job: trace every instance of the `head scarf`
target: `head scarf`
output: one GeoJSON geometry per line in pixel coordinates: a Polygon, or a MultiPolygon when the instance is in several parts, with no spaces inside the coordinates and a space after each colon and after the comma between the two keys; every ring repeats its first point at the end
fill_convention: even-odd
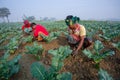
{"type": "Polygon", "coordinates": [[[68,25],[69,26],[74,24],[80,21],[80,18],[76,16],[74,17],[71,15],[70,15],[66,17],[65,21],[66,25],[68,25]]]}
{"type": "Polygon", "coordinates": [[[29,28],[30,26],[30,24],[28,20],[24,20],[24,26],[25,28],[29,28]]]}
{"type": "Polygon", "coordinates": [[[29,22],[28,20],[24,20],[24,24],[26,25],[30,23],[29,22]]]}

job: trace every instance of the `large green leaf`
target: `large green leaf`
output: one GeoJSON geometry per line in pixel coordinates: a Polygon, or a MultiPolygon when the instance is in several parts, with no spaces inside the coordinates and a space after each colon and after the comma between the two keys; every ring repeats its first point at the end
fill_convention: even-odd
{"type": "Polygon", "coordinates": [[[55,58],[55,56],[59,56],[60,59],[63,60],[67,57],[72,53],[72,51],[69,46],[63,46],[65,47],[61,46],[57,49],[55,50],[49,50],[48,53],[51,53],[55,58]]]}
{"type": "Polygon", "coordinates": [[[112,45],[120,50],[120,42],[116,43],[112,43],[112,45]]]}
{"type": "Polygon", "coordinates": [[[72,80],[72,74],[68,72],[64,72],[64,73],[57,75],[57,80],[72,80]]]}
{"type": "Polygon", "coordinates": [[[5,52],[5,53],[1,58],[0,56],[0,61],[3,60],[7,60],[10,55],[8,52],[9,51],[5,52]]]}
{"type": "Polygon", "coordinates": [[[109,42],[110,38],[104,35],[99,34],[99,37],[103,38],[104,40],[108,40],[109,42]]]}
{"type": "Polygon", "coordinates": [[[18,73],[19,69],[20,69],[20,65],[19,64],[15,64],[17,65],[9,66],[10,68],[9,75],[11,76],[16,73],[18,73]]]}
{"type": "Polygon", "coordinates": [[[111,50],[107,50],[109,51],[105,51],[105,52],[99,55],[103,58],[104,58],[108,56],[111,56],[115,54],[115,52],[111,50]]]}
{"type": "Polygon", "coordinates": [[[101,60],[110,55],[111,56],[115,54],[114,51],[109,50],[105,51],[102,53],[100,53],[101,51],[104,47],[102,43],[98,40],[96,41],[95,42],[94,47],[92,51],[88,50],[84,49],[86,50],[83,50],[83,53],[87,56],[89,57],[87,58],[92,58],[93,59],[95,63],[99,63],[101,60]],[[94,53],[91,53],[92,52],[94,53]]]}
{"type": "Polygon", "coordinates": [[[96,63],[99,63],[100,61],[108,56],[111,56],[115,54],[114,51],[108,50],[109,51],[105,51],[104,53],[93,55],[93,58],[96,63]]]}
{"type": "Polygon", "coordinates": [[[44,65],[42,63],[36,62],[32,64],[30,70],[33,76],[34,77],[38,79],[39,80],[46,80],[47,72],[44,65]]]}
{"type": "Polygon", "coordinates": [[[64,57],[63,55],[64,59],[72,53],[72,49],[71,51],[70,46],[67,46],[63,47],[64,52],[63,53],[64,57]]]}
{"type": "Polygon", "coordinates": [[[58,52],[57,50],[50,50],[47,52],[53,55],[53,56],[57,56],[58,52]]]}
{"type": "Polygon", "coordinates": [[[101,69],[100,69],[98,73],[99,77],[99,80],[113,80],[113,79],[105,70],[101,69]]]}
{"type": "Polygon", "coordinates": [[[57,57],[53,57],[52,60],[52,64],[51,64],[53,68],[57,71],[58,71],[62,68],[63,64],[63,63],[60,58],[59,56],[55,56],[57,57]]]}
{"type": "Polygon", "coordinates": [[[9,65],[18,63],[18,62],[21,57],[20,53],[19,55],[18,55],[13,59],[10,61],[9,60],[9,65]]]}
{"type": "Polygon", "coordinates": [[[38,45],[35,41],[33,45],[34,46],[28,46],[24,47],[28,50],[24,53],[28,54],[32,54],[35,55],[38,60],[40,59],[40,55],[43,53],[44,49],[43,50],[42,45],[38,45]]]}
{"type": "Polygon", "coordinates": [[[23,38],[23,41],[26,42],[32,42],[33,36],[30,35],[30,36],[23,38]]]}
{"type": "Polygon", "coordinates": [[[101,51],[104,47],[102,43],[100,42],[102,41],[97,40],[96,42],[95,40],[94,49],[95,49],[98,54],[100,50],[101,51]]]}
{"type": "Polygon", "coordinates": [[[50,36],[45,37],[47,36],[42,35],[42,37],[43,37],[45,41],[50,42],[58,37],[58,32],[52,32],[48,35],[50,36]]]}
{"type": "Polygon", "coordinates": [[[9,79],[11,76],[19,71],[20,65],[19,66],[18,62],[21,57],[21,55],[16,56],[16,57],[11,60],[7,60],[6,58],[7,58],[9,54],[7,53],[6,52],[2,59],[0,65],[0,79],[9,79]]]}
{"type": "Polygon", "coordinates": [[[88,50],[84,49],[86,50],[83,50],[83,53],[87,56],[89,57],[87,58],[92,58],[93,54],[88,50]]]}
{"type": "Polygon", "coordinates": [[[94,55],[93,54],[93,59],[95,63],[98,63],[103,59],[101,55],[100,54],[96,55],[98,54],[94,55]]]}

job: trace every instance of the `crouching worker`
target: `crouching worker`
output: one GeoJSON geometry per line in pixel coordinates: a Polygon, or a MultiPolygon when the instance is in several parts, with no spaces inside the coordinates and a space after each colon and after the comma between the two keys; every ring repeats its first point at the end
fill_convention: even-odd
{"type": "Polygon", "coordinates": [[[33,23],[31,23],[32,32],[33,32],[34,39],[37,39],[39,41],[43,41],[43,39],[44,41],[43,36],[48,36],[49,34],[46,28],[43,26],[39,24],[33,23]]]}
{"type": "Polygon", "coordinates": [[[28,20],[24,20],[24,26],[23,24],[22,29],[23,33],[30,34],[31,31],[32,33],[32,27],[31,29],[30,24],[28,20]]]}
{"type": "Polygon", "coordinates": [[[73,55],[76,55],[80,49],[84,49],[91,45],[92,41],[87,38],[86,37],[86,30],[84,26],[77,23],[78,21],[79,23],[79,17],[74,17],[71,15],[70,15],[66,17],[65,22],[68,27],[69,36],[68,34],[67,38],[68,42],[70,45],[71,47],[71,44],[74,48],[73,53],[73,55]]]}

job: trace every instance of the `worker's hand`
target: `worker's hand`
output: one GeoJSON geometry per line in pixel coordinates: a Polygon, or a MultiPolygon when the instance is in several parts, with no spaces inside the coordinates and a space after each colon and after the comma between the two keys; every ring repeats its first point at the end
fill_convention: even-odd
{"type": "Polygon", "coordinates": [[[74,50],[72,54],[74,56],[78,54],[78,51],[76,50],[74,50]]]}
{"type": "Polygon", "coordinates": [[[39,34],[38,39],[38,41],[42,41],[43,39],[39,34]]]}

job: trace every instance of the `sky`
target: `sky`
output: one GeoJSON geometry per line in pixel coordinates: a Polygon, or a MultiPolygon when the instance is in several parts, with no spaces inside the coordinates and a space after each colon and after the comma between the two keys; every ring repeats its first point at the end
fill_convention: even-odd
{"type": "Polygon", "coordinates": [[[16,21],[22,21],[23,17],[23,15],[30,16],[35,16],[39,21],[40,17],[47,17],[49,18],[54,17],[59,20],[65,19],[67,15],[71,15],[80,17],[81,20],[85,20],[92,19],[96,20],[113,19],[120,19],[120,0],[0,0],[0,8],[5,7],[9,9],[11,13],[11,15],[9,15],[9,18],[11,22],[16,21]]]}

